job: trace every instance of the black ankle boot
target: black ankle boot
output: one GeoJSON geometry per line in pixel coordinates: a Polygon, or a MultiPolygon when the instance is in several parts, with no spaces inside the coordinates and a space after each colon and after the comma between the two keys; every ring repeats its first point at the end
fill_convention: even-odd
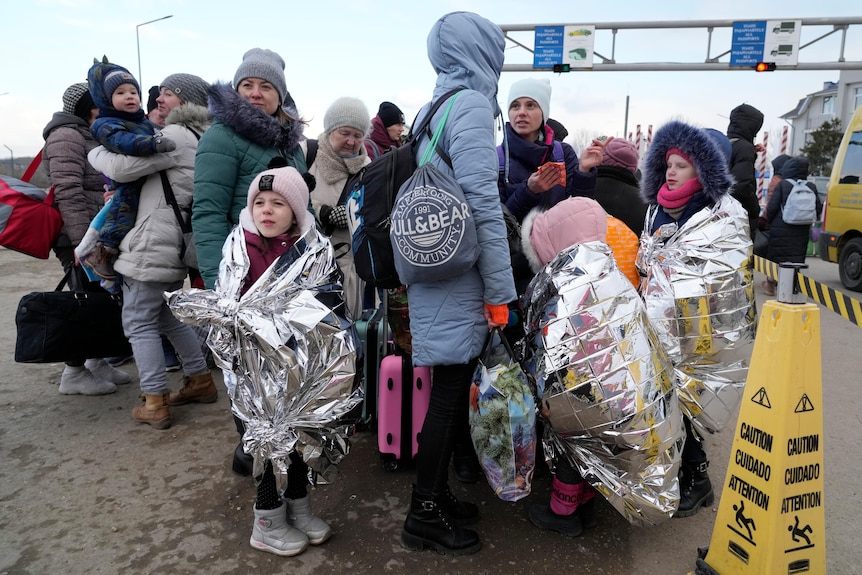
{"type": "Polygon", "coordinates": [[[442,492],[437,496],[436,502],[443,512],[453,519],[457,525],[462,527],[474,524],[479,520],[480,516],[479,509],[475,504],[467,502],[459,501],[451,492],[447,485],[442,492]]]}
{"type": "Polygon", "coordinates": [[[554,531],[570,537],[578,537],[584,532],[580,515],[576,512],[566,516],[558,515],[546,504],[535,504],[530,507],[528,511],[528,517],[533,524],[541,529],[554,531]]]}
{"type": "Polygon", "coordinates": [[[411,499],[411,507],[404,524],[401,536],[401,545],[407,549],[420,551],[426,548],[431,548],[442,554],[456,556],[474,553],[482,547],[478,534],[474,531],[457,526],[452,518],[437,503],[438,497],[426,497],[419,495],[414,487],[411,499]]]}
{"type": "Polygon", "coordinates": [[[700,507],[710,506],[714,501],[714,495],[710,480],[707,473],[708,461],[704,460],[700,462],[683,463],[680,475],[680,490],[681,496],[679,508],[673,517],[688,517],[697,513],[700,507]]]}
{"type": "Polygon", "coordinates": [[[480,480],[482,471],[478,459],[475,454],[469,455],[453,455],[453,466],[456,479],[463,483],[472,484],[476,483],[480,480]]]}
{"type": "Polygon", "coordinates": [[[250,476],[253,471],[253,464],[254,460],[252,455],[248,454],[244,451],[241,441],[234,451],[232,466],[232,470],[236,473],[242,476],[250,476]]]}

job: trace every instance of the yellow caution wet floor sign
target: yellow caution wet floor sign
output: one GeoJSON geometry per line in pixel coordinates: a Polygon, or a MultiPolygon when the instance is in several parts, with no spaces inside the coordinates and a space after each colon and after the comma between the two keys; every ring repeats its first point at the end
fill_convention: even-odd
{"type": "Polygon", "coordinates": [[[762,310],[749,371],[732,446],[726,479],[710,544],[704,561],[712,571],[721,575],[823,574],[826,570],[823,415],[819,307],[814,304],[789,304],[767,301],[762,310]]]}

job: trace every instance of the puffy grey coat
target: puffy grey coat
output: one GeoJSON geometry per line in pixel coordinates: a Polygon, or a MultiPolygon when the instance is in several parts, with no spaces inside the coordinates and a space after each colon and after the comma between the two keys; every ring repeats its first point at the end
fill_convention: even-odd
{"type": "Polygon", "coordinates": [[[43,156],[46,171],[55,193],[55,203],[61,214],[63,221],[63,228],[60,242],[66,235],[74,248],[79,244],[86,232],[90,222],[104,205],[104,181],[99,172],[88,163],[86,154],[99,145],[92,135],[88,123],[77,116],[63,112],[57,112],[43,130],[43,137],[45,141],[43,156]]]}
{"type": "Polygon", "coordinates": [[[90,153],[90,162],[111,178],[120,182],[128,182],[147,177],[141,191],[138,211],[135,224],[120,244],[120,254],[114,266],[119,273],[139,281],[154,282],[171,282],[181,280],[187,275],[187,269],[180,259],[182,232],[172,207],[167,203],[159,171],[166,170],[175,197],[186,218],[190,218],[194,181],[194,165],[199,136],[209,127],[210,121],[206,108],[190,103],[186,103],[170,112],[162,133],[178,145],[175,151],[147,156],[132,156],[112,153],[100,146],[90,153]]]}
{"type": "MultiPolygon", "coordinates": [[[[433,98],[438,98],[455,87],[467,88],[457,96],[441,135],[440,144],[452,161],[452,170],[436,154],[432,161],[437,168],[454,176],[462,188],[473,215],[477,230],[480,253],[476,266],[461,276],[446,280],[408,286],[414,364],[427,366],[463,364],[478,356],[488,334],[487,322],[484,317],[484,304],[506,304],[516,298],[505,227],[497,189],[498,167],[493,119],[500,112],[496,102],[498,81],[504,58],[505,37],[497,26],[474,14],[460,12],[445,15],[433,27],[427,41],[429,58],[438,76],[433,98]]],[[[426,136],[418,145],[417,163],[430,142],[426,136]]],[[[431,120],[432,129],[438,124],[445,111],[444,104],[431,120]]],[[[427,104],[418,114],[416,123],[420,122],[429,109],[427,104]]]]}

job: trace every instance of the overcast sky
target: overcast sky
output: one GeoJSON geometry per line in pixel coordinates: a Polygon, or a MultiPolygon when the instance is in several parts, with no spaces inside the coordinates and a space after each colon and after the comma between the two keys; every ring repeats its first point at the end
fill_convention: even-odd
{"type": "MultiPolygon", "coordinates": [[[[62,106],[61,95],[69,84],[84,80],[94,57],[105,55],[138,76],[137,28],[140,42],[141,80],[144,91],[174,72],[194,73],[209,81],[230,81],[246,50],[255,46],[278,51],[286,61],[287,86],[309,124],[305,135],[318,137],[327,105],[340,96],[359,96],[374,115],[380,102],[387,99],[400,106],[409,120],[430,97],[436,79],[426,54],[426,35],[437,18],[453,10],[471,10],[498,24],[590,24],[610,22],[705,20],[761,20],[861,16],[857,3],[844,0],[786,0],[765,11],[763,3],[748,0],[651,2],[620,0],[613,2],[474,0],[451,1],[329,0],[252,3],[237,1],[146,0],[31,0],[3,3],[4,52],[0,66],[0,144],[12,149],[15,157],[34,155],[42,145],[42,128],[62,106]],[[141,27],[136,25],[168,15],[173,17],[141,27]]],[[[756,73],[748,70],[712,72],[576,72],[560,75],[543,72],[505,72],[500,80],[499,98],[503,107],[511,82],[530,76],[549,77],[552,85],[551,116],[562,122],[577,140],[579,134],[623,136],[627,94],[630,98],[628,127],[654,125],[654,129],[673,117],[725,131],[729,110],[743,102],[754,105],[766,114],[764,129],[777,132],[786,124],[778,116],[794,108],[799,99],[838,78],[838,71],[756,73]]],[[[645,32],[619,31],[616,41],[617,62],[672,61],[704,61],[708,50],[705,30],[677,30],[645,32]]],[[[800,52],[800,62],[833,61],[838,59],[840,36],[836,34],[800,52]]],[[[849,31],[845,59],[862,61],[862,26],[853,26],[849,31]]],[[[710,54],[714,56],[730,48],[730,30],[715,31],[710,54]]],[[[531,63],[533,55],[509,42],[506,63],[531,63]]],[[[596,31],[595,50],[610,55],[611,33],[596,31]]],[[[819,28],[803,34],[802,45],[830,30],[819,28]]],[[[532,44],[531,34],[518,36],[525,43],[532,44]]],[[[5,159],[8,150],[0,148],[0,159],[5,159]]]]}

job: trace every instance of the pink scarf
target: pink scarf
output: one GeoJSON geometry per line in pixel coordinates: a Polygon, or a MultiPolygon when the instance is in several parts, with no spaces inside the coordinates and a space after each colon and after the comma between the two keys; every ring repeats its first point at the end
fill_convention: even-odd
{"type": "Polygon", "coordinates": [[[657,200],[660,205],[665,208],[678,208],[684,206],[696,193],[704,188],[698,178],[692,178],[675,190],[669,190],[666,181],[661,187],[657,196],[657,200]]]}

